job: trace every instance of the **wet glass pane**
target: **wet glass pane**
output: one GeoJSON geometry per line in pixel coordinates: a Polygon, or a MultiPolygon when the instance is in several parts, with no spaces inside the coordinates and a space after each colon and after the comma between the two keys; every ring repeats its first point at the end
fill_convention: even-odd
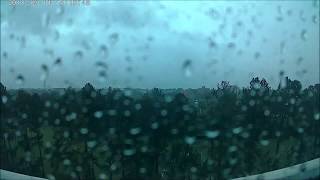
{"type": "Polygon", "coordinates": [[[1,87],[1,145],[0,168],[7,171],[54,180],[66,179],[89,180],[103,179],[114,180],[211,180],[230,179],[255,175],[253,179],[292,178],[303,179],[320,177],[320,140],[319,30],[319,1],[111,1],[79,0],[1,0],[1,87]],[[296,165],[294,168],[284,169],[296,165]]]}

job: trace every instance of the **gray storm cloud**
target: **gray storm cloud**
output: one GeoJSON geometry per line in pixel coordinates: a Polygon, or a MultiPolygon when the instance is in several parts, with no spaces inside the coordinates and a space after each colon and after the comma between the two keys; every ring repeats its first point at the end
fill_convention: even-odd
{"type": "Polygon", "coordinates": [[[1,2],[1,81],[10,88],[29,87],[39,88],[44,86],[43,79],[46,83],[46,87],[63,87],[70,86],[81,87],[88,81],[98,87],[131,87],[150,88],[154,87],[169,88],[192,88],[204,86],[214,87],[222,80],[227,80],[234,84],[246,87],[253,76],[265,77],[275,88],[279,80],[279,72],[283,71],[291,78],[300,80],[305,86],[319,82],[319,3],[315,1],[287,2],[237,2],[229,3],[221,1],[217,2],[158,2],[148,1],[130,2],[92,1],[90,5],[80,5],[76,6],[68,5],[60,6],[56,4],[32,6],[24,5],[11,6],[6,2],[1,2]],[[23,84],[17,84],[17,78],[20,74],[25,80],[23,84]],[[186,60],[191,62],[185,67],[186,60]],[[44,66],[49,67],[46,73],[44,66]]]}

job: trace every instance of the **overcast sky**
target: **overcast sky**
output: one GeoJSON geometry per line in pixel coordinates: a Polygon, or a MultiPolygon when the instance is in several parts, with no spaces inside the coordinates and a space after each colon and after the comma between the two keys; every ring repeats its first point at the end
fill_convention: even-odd
{"type": "Polygon", "coordinates": [[[248,86],[252,76],[264,77],[275,88],[279,82],[279,75],[281,71],[292,79],[298,79],[305,86],[319,82],[319,1],[281,1],[265,2],[243,1],[231,2],[193,1],[189,2],[173,1],[140,1],[136,2],[128,1],[115,2],[111,1],[95,1],[91,0],[89,5],[82,4],[72,5],[68,0],[63,7],[57,1],[47,6],[41,1],[36,5],[32,5],[27,2],[13,6],[8,2],[1,1],[1,82],[10,88],[35,88],[44,87],[44,80],[47,87],[65,87],[70,86],[81,87],[88,81],[98,88],[111,86],[118,87],[151,88],[155,87],[166,88],[195,88],[203,86],[214,87],[222,80],[228,80],[232,84],[243,86],[248,86]]]}

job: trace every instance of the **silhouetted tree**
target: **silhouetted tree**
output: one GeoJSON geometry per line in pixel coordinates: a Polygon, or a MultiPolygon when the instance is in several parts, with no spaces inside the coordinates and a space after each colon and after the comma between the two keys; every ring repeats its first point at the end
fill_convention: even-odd
{"type": "Polygon", "coordinates": [[[285,79],[285,86],[275,90],[271,88],[266,80],[256,77],[251,80],[249,87],[241,89],[225,81],[219,83],[217,89],[188,89],[164,90],[156,88],[143,94],[134,89],[96,89],[89,83],[79,90],[70,87],[63,90],[39,90],[35,93],[28,90],[8,90],[0,83],[1,102],[1,168],[31,175],[39,176],[54,175],[56,179],[98,179],[106,176],[110,179],[226,179],[272,170],[311,159],[319,156],[320,135],[318,129],[320,122],[320,112],[319,108],[320,90],[319,84],[303,89],[301,83],[296,80],[285,79]]]}

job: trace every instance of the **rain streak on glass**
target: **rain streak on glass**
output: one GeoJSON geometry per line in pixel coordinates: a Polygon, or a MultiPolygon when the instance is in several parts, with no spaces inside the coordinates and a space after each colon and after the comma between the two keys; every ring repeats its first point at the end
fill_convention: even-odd
{"type": "Polygon", "coordinates": [[[184,70],[184,74],[187,78],[188,77],[192,76],[192,61],[190,59],[186,59],[183,63],[182,66],[183,72],[184,70]]]}
{"type": "Polygon", "coordinates": [[[42,16],[42,25],[45,29],[46,28],[49,26],[50,20],[50,15],[48,13],[44,13],[42,16]]]}
{"type": "Polygon", "coordinates": [[[41,77],[40,75],[40,80],[44,81],[44,87],[46,87],[46,81],[49,75],[49,69],[47,65],[46,64],[42,64],[41,66],[42,72],[43,70],[41,77]]]}
{"type": "Polygon", "coordinates": [[[100,52],[103,57],[107,57],[108,55],[108,49],[106,45],[101,45],[100,48],[100,52]]]}

